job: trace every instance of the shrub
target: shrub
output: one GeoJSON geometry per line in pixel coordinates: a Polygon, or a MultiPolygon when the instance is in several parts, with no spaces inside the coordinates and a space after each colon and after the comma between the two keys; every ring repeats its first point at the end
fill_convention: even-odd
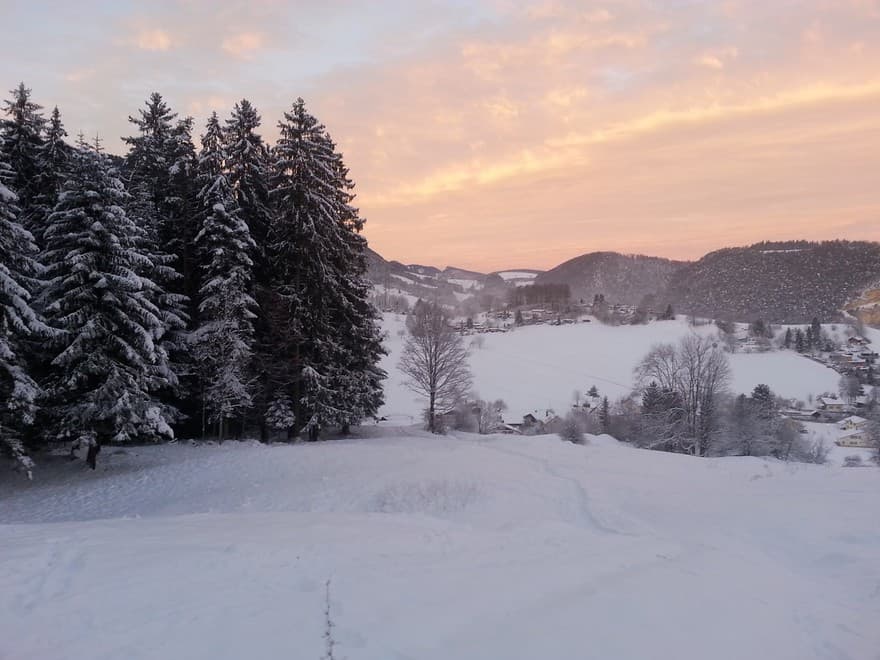
{"type": "Polygon", "coordinates": [[[564,419],[558,434],[561,439],[576,444],[585,444],[585,438],[582,426],[580,421],[574,413],[569,413],[564,419]]]}

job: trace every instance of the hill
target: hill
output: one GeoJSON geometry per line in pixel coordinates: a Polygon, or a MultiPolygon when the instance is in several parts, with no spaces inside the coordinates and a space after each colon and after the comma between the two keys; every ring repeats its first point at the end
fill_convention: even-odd
{"type": "Polygon", "coordinates": [[[683,267],[685,263],[662,258],[637,255],[625,255],[613,252],[594,252],[577,257],[537,276],[535,284],[568,284],[574,300],[583,299],[589,303],[596,294],[602,294],[610,302],[636,306],[647,294],[658,294],[663,291],[673,275],[683,267]]]}
{"type": "Polygon", "coordinates": [[[808,323],[814,316],[823,321],[838,320],[842,309],[880,279],[880,244],[871,242],[832,241],[826,242],[793,241],[772,243],[766,242],[746,247],[724,249],[713,252],[675,272],[663,297],[674,304],[677,311],[712,318],[723,318],[743,321],[761,318],[767,321],[789,323],[808,323]]]}
{"type": "MultiPolygon", "coordinates": [[[[474,378],[474,389],[482,397],[489,399],[502,398],[510,408],[508,422],[518,422],[524,412],[549,408],[561,413],[571,405],[574,391],[586,392],[593,384],[613,401],[630,393],[633,387],[633,369],[656,343],[674,343],[694,332],[711,336],[718,331],[714,324],[692,329],[682,317],[674,321],[660,321],[642,325],[611,326],[593,322],[559,326],[545,325],[526,326],[509,332],[482,334],[471,352],[470,363],[474,378]]],[[[730,389],[735,394],[751,392],[756,385],[764,383],[781,396],[807,401],[824,392],[837,392],[840,375],[828,367],[790,350],[757,354],[737,353],[729,355],[732,374],[730,389]]],[[[383,325],[388,353],[380,364],[389,374],[385,386],[385,404],[379,413],[389,418],[408,422],[418,420],[424,405],[404,384],[404,377],[398,368],[405,336],[405,317],[386,313],[383,325]]],[[[880,333],[868,330],[874,349],[880,346],[880,333]]]]}
{"type": "Polygon", "coordinates": [[[657,658],[732,660],[759,658],[811,660],[873,658],[880,643],[876,516],[880,485],[875,470],[792,466],[753,458],[704,459],[631,449],[601,435],[582,448],[549,436],[429,437],[420,431],[371,427],[371,438],[291,445],[226,442],[221,446],[178,444],[109,451],[97,473],[63,457],[44,464],[37,481],[0,480],[0,631],[0,655],[7,658],[126,659],[183,658],[320,658],[325,649],[325,582],[329,580],[334,657],[356,660],[420,659],[657,658]]]}

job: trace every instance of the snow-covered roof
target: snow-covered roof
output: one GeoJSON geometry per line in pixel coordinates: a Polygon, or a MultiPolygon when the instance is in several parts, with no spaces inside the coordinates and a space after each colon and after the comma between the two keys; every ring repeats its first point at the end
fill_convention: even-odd
{"type": "Polygon", "coordinates": [[[838,425],[853,424],[859,424],[866,423],[868,420],[860,416],[854,415],[855,416],[850,416],[840,421],[838,425]]]}

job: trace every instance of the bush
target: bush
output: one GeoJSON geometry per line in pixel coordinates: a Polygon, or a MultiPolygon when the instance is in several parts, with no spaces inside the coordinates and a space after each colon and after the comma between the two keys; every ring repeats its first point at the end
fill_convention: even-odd
{"type": "Polygon", "coordinates": [[[852,455],[845,457],[843,467],[859,467],[863,466],[863,462],[861,456],[857,455],[852,455]]]}
{"type": "Polygon", "coordinates": [[[800,462],[816,464],[825,464],[831,449],[823,441],[819,440],[812,442],[806,440],[799,440],[789,456],[789,460],[800,462]]]}
{"type": "Polygon", "coordinates": [[[562,424],[558,434],[561,439],[576,444],[585,444],[586,442],[582,426],[580,420],[573,413],[569,413],[562,422],[562,424]]]}

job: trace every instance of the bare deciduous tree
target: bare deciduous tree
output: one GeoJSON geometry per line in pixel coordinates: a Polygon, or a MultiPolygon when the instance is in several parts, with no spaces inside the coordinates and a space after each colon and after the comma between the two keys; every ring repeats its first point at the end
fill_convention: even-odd
{"type": "Polygon", "coordinates": [[[697,456],[704,455],[718,422],[716,407],[717,396],[725,391],[730,377],[728,358],[714,340],[693,334],[683,338],[678,346],[663,344],[655,346],[636,368],[636,377],[643,386],[650,382],[656,382],[662,389],[677,393],[681,398],[685,436],[689,442],[687,449],[697,456]]]}
{"type": "Polygon", "coordinates": [[[468,363],[468,353],[463,344],[461,337],[449,324],[447,315],[438,304],[419,301],[407,322],[409,333],[398,368],[408,377],[406,384],[411,390],[428,400],[427,417],[428,429],[433,433],[437,428],[436,419],[438,414],[446,413],[465,397],[470,390],[472,379],[468,363]]]}

